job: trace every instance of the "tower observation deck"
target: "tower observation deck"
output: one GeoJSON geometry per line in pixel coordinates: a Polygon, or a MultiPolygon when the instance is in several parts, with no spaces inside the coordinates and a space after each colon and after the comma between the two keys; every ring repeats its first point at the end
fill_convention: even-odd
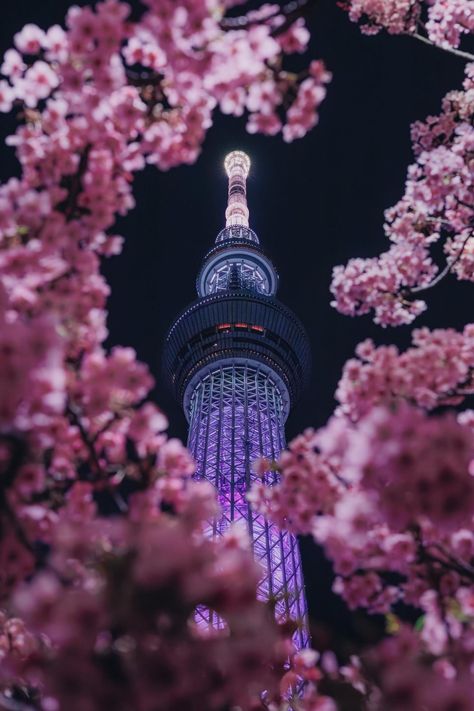
{"type": "MultiPolygon", "coordinates": [[[[246,182],[251,162],[243,151],[234,151],[225,158],[225,167],[229,180],[226,225],[217,236],[214,247],[206,254],[196,282],[198,298],[178,316],[167,335],[164,354],[165,373],[182,405],[189,424],[188,446],[197,463],[195,478],[208,480],[216,487],[222,514],[211,525],[212,535],[221,535],[233,521],[245,521],[249,532],[255,557],[266,570],[259,587],[259,597],[273,600],[277,617],[282,619],[293,618],[299,626],[293,639],[298,648],[307,645],[306,605],[299,552],[295,536],[279,530],[250,508],[246,495],[254,479],[252,464],[258,457],[277,458],[285,445],[284,425],[291,406],[308,380],[310,365],[310,350],[306,332],[297,317],[275,297],[279,278],[272,263],[261,249],[257,235],[249,226],[249,213],[246,197],[246,182]]],[[[219,620],[213,611],[201,610],[202,623],[218,626],[219,620]]],[[[278,474],[268,473],[268,484],[275,483],[278,474]]]]}

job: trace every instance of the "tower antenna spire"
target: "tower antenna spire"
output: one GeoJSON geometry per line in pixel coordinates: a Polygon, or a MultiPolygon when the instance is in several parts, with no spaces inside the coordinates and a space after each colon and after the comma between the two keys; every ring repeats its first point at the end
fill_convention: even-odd
{"type": "Polygon", "coordinates": [[[237,150],[229,153],[226,157],[224,163],[225,169],[229,180],[228,185],[228,201],[225,214],[226,220],[226,227],[239,226],[249,227],[249,213],[246,196],[246,181],[250,168],[250,159],[248,155],[242,151],[237,150]]]}

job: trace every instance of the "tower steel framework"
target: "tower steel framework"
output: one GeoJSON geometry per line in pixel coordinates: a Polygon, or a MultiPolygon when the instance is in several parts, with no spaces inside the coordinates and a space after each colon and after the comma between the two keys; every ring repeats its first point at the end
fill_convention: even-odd
{"type": "MultiPolygon", "coordinates": [[[[295,537],[267,522],[264,517],[252,510],[246,495],[255,477],[251,464],[259,457],[277,459],[285,444],[284,426],[290,407],[309,376],[310,351],[306,333],[296,316],[275,298],[278,278],[272,263],[262,252],[257,235],[249,228],[246,195],[246,180],[250,166],[248,155],[235,150],[226,157],[225,166],[229,179],[229,192],[225,227],[218,235],[215,246],[206,256],[197,281],[198,299],[177,318],[167,336],[164,357],[165,369],[183,406],[189,425],[188,445],[197,463],[195,478],[208,480],[216,487],[222,514],[209,525],[213,535],[221,535],[232,522],[243,521],[247,524],[255,558],[262,564],[265,572],[258,590],[260,598],[272,600],[278,619],[293,618],[297,623],[294,641],[299,648],[306,646],[308,639],[305,596],[299,552],[295,537]]],[[[219,619],[212,610],[200,609],[197,613],[202,624],[220,625],[219,619]]],[[[277,475],[269,472],[266,479],[270,485],[276,481],[277,475]]]]}

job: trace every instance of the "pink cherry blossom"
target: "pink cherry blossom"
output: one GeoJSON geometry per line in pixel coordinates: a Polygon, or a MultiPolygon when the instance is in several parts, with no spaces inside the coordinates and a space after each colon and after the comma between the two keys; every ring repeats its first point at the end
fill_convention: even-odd
{"type": "Polygon", "coordinates": [[[378,257],[363,259],[351,259],[346,266],[335,266],[331,288],[334,300],[331,304],[342,313],[353,316],[374,312],[374,320],[383,326],[409,324],[425,310],[427,304],[416,296],[451,272],[459,279],[473,280],[472,260],[474,188],[470,160],[474,135],[471,94],[473,85],[472,70],[467,66],[463,91],[451,92],[444,98],[441,115],[412,125],[412,134],[416,163],[409,167],[404,196],[394,207],[386,211],[385,231],[393,245],[378,257]],[[431,246],[443,238],[446,263],[442,271],[433,260],[431,246]]]}
{"type": "Polygon", "coordinates": [[[428,20],[426,23],[426,30],[430,39],[435,43],[445,47],[458,47],[460,43],[462,35],[474,31],[474,21],[472,11],[469,4],[462,0],[437,0],[431,4],[428,13],[428,20]]]}
{"type": "Polygon", "coordinates": [[[38,54],[43,46],[44,46],[45,36],[44,32],[37,26],[33,24],[26,24],[20,32],[15,35],[14,40],[17,50],[24,54],[38,54]]]}
{"type": "Polygon", "coordinates": [[[370,340],[362,342],[356,349],[357,358],[350,359],[346,362],[335,396],[339,403],[338,412],[356,422],[378,404],[389,404],[402,400],[415,402],[420,406],[430,410],[439,405],[458,405],[474,390],[474,328],[469,323],[461,334],[452,329],[415,329],[412,334],[413,345],[401,354],[395,346],[381,346],[377,348],[370,340]]]}
{"type": "Polygon", "coordinates": [[[455,660],[456,670],[455,675],[446,678],[442,670],[451,664],[446,658],[445,665],[431,665],[426,663],[426,651],[411,630],[403,626],[398,634],[385,640],[372,651],[365,655],[365,668],[375,673],[379,679],[380,689],[380,696],[375,708],[393,711],[401,711],[407,708],[420,709],[429,708],[438,711],[446,711],[453,706],[463,711],[468,711],[472,700],[472,681],[466,668],[472,660],[472,652],[466,656],[461,646],[457,644],[452,645],[451,659],[455,660]]]}
{"type": "Polygon", "coordinates": [[[249,551],[236,546],[226,547],[226,538],[213,542],[165,514],[154,523],[129,524],[98,520],[93,524],[78,526],[68,522],[58,541],[64,556],[56,559],[56,566],[62,566],[63,580],[45,572],[16,596],[16,606],[33,629],[46,633],[54,645],[48,648],[41,639],[22,649],[22,658],[15,661],[24,678],[34,682],[40,677],[45,692],[70,709],[83,709],[84,705],[111,704],[117,709],[128,708],[131,702],[145,709],[168,709],[191,704],[197,709],[221,709],[230,698],[243,709],[253,709],[261,691],[272,692],[277,682],[277,670],[284,663],[277,645],[279,637],[276,624],[255,599],[258,571],[249,551]],[[197,603],[211,605],[226,620],[225,629],[212,635],[203,634],[189,622],[197,603]],[[77,691],[67,681],[71,674],[87,675],[89,682],[77,691]],[[108,675],[106,659],[122,668],[120,678],[108,675]],[[88,568],[71,566],[76,555],[87,562],[88,568]],[[65,580],[75,576],[75,586],[67,585],[65,580]]]}
{"type": "Polygon", "coordinates": [[[0,83],[0,112],[8,112],[11,110],[15,96],[15,92],[12,88],[7,82],[2,80],[0,83]]]}
{"type": "Polygon", "coordinates": [[[65,379],[62,367],[62,345],[54,327],[54,322],[44,318],[34,319],[28,324],[18,319],[12,319],[8,311],[2,310],[0,305],[0,320],[2,324],[2,330],[0,338],[0,350],[2,355],[0,369],[0,382],[2,393],[2,402],[0,408],[0,423],[4,426],[16,426],[19,430],[27,431],[41,419],[45,422],[61,411],[64,405],[65,389],[65,379]]]}
{"type": "Polygon", "coordinates": [[[247,130],[250,134],[257,133],[261,133],[265,135],[276,135],[281,131],[282,125],[281,121],[275,113],[255,113],[250,114],[247,125],[247,130]]]}
{"type": "Polygon", "coordinates": [[[308,43],[310,39],[310,34],[302,17],[300,18],[284,33],[277,35],[276,40],[285,53],[289,53],[291,54],[295,52],[301,53],[306,51],[308,43]]]}
{"type": "MultiPolygon", "coordinates": [[[[373,408],[354,424],[340,416],[333,419],[326,428],[296,439],[277,465],[281,473],[281,482],[254,485],[250,498],[253,506],[281,526],[300,533],[311,532],[333,562],[337,577],[334,588],[353,609],[362,606],[375,613],[388,613],[399,600],[425,609],[427,630],[439,631],[439,624],[449,624],[452,636],[457,639],[463,632],[463,627],[454,614],[444,612],[448,622],[440,623],[438,609],[426,606],[434,569],[437,575],[439,595],[446,606],[461,584],[465,586],[464,601],[474,584],[470,570],[474,540],[469,530],[474,512],[474,442],[471,429],[459,423],[453,414],[427,417],[422,411],[406,404],[395,409],[373,408]],[[401,576],[397,585],[390,582],[391,573],[401,576]]],[[[437,655],[449,644],[446,634],[434,649],[437,655]]]]}
{"type": "Polygon", "coordinates": [[[164,471],[173,476],[186,476],[191,475],[194,471],[195,465],[188,451],[178,439],[172,438],[167,441],[159,450],[157,466],[164,471]]]}
{"type": "Polygon", "coordinates": [[[439,529],[454,530],[471,522],[474,508],[474,475],[470,471],[470,463],[474,458],[474,440],[469,429],[459,424],[453,415],[428,418],[418,410],[406,406],[399,408],[393,415],[385,409],[376,409],[362,422],[355,435],[352,445],[353,453],[348,453],[349,466],[357,470],[364,488],[375,493],[382,514],[389,526],[396,530],[403,530],[424,516],[433,521],[439,529]]]}
{"type": "Polygon", "coordinates": [[[288,450],[282,453],[278,467],[282,475],[281,483],[277,485],[268,485],[264,481],[255,483],[248,497],[253,506],[273,520],[280,526],[296,532],[305,533],[312,529],[314,515],[316,511],[331,511],[340,489],[340,484],[325,460],[321,458],[315,450],[317,441],[314,431],[308,430],[290,443],[288,450]]]}
{"type": "Polygon", "coordinates": [[[36,61],[26,72],[22,81],[16,83],[16,92],[19,99],[23,100],[28,107],[35,107],[40,99],[44,99],[50,95],[52,90],[58,86],[59,82],[57,75],[46,62],[40,61],[36,61]]]}
{"type": "Polygon", "coordinates": [[[34,652],[37,644],[36,638],[26,626],[23,620],[17,617],[13,617],[4,610],[0,610],[0,659],[2,663],[1,688],[3,693],[5,686],[8,690],[8,683],[13,680],[12,669],[16,662],[25,658],[34,652]]]}
{"type": "Polygon", "coordinates": [[[423,28],[431,42],[445,48],[455,48],[459,46],[462,34],[471,32],[473,28],[472,11],[468,0],[434,0],[433,2],[401,0],[351,0],[347,5],[350,19],[361,24],[361,31],[366,34],[377,34],[381,29],[385,29],[392,34],[411,34],[415,35],[418,29],[423,28]],[[425,22],[425,13],[428,19],[425,22]]]}
{"type": "Polygon", "coordinates": [[[325,97],[326,93],[325,84],[331,81],[331,74],[325,70],[323,63],[319,62],[312,62],[309,71],[310,76],[303,81],[298,88],[297,94],[295,99],[287,113],[287,121],[283,128],[283,137],[285,141],[290,142],[305,135],[307,131],[317,124],[318,120],[317,109],[325,97]]]}
{"type": "MultiPolygon", "coordinates": [[[[22,55],[15,49],[8,49],[4,56],[2,65],[0,67],[0,72],[7,77],[12,77],[21,76],[26,68],[26,66],[22,59],[22,55]]],[[[4,109],[4,111],[9,111],[9,109],[4,109]]]]}

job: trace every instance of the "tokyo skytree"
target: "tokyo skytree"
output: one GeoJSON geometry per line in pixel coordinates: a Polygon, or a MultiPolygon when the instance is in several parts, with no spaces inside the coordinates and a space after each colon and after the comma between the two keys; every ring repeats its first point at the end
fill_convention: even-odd
{"type": "MultiPolygon", "coordinates": [[[[232,522],[246,522],[254,555],[265,571],[258,590],[259,598],[273,601],[277,619],[294,618],[298,626],[293,639],[298,649],[308,644],[306,604],[299,551],[295,537],[271,524],[251,508],[246,495],[256,477],[251,464],[260,457],[277,459],[285,444],[285,424],[290,408],[307,381],[310,365],[310,350],[306,332],[297,317],[276,298],[278,275],[271,261],[263,252],[256,234],[250,227],[246,195],[246,181],[250,168],[250,159],[243,151],[232,151],[225,159],[225,168],[228,178],[228,198],[225,227],[218,234],[214,245],[205,256],[196,283],[198,298],[181,313],[170,328],[165,344],[164,368],[189,422],[188,446],[197,464],[195,478],[209,480],[216,488],[222,515],[210,524],[212,535],[221,535],[232,522]]],[[[221,622],[212,610],[200,610],[198,622],[218,627],[221,622]]],[[[277,480],[277,473],[268,473],[265,479],[270,485],[277,480]]]]}

